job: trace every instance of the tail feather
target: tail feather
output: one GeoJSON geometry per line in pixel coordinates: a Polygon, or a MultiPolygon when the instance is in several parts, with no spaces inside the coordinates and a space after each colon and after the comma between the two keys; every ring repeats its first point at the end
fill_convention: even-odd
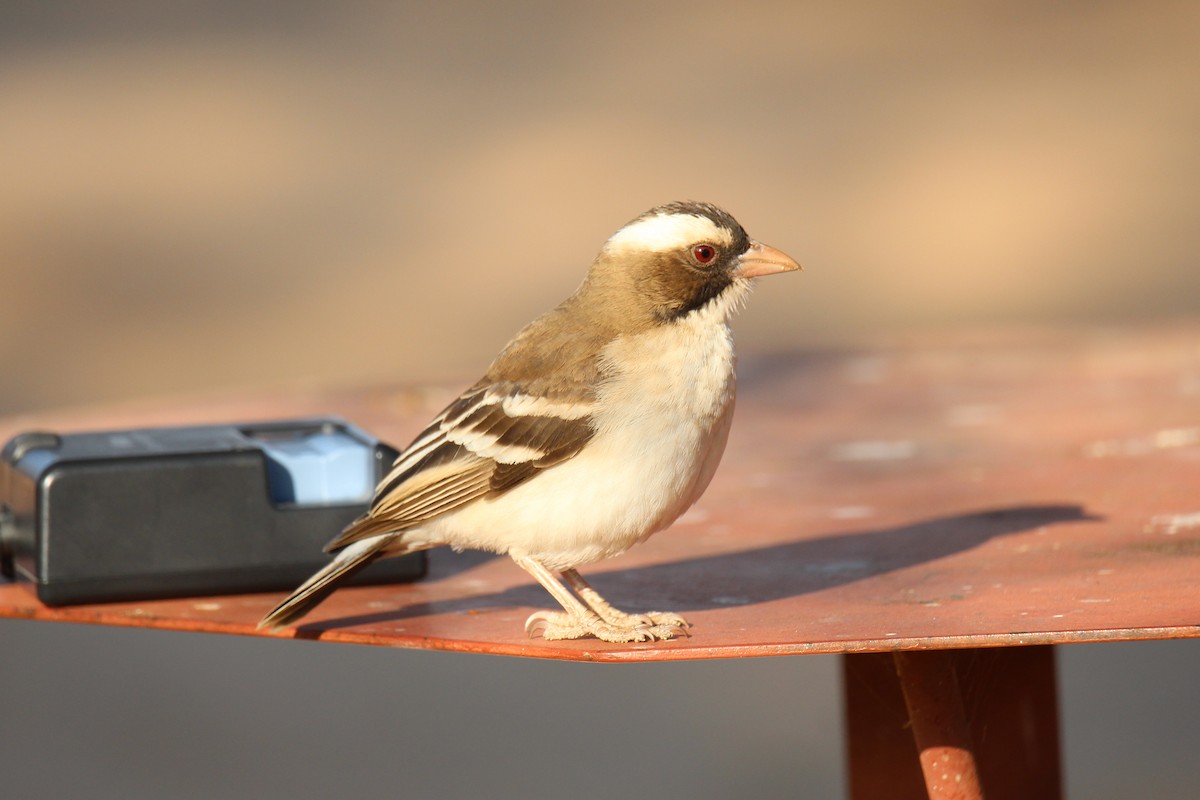
{"type": "Polygon", "coordinates": [[[344,579],[360,571],[382,555],[386,546],[392,543],[393,537],[377,536],[356,542],[341,550],[331,562],[307,580],[286,599],[258,623],[257,628],[275,630],[289,626],[304,616],[330,595],[344,579]]]}

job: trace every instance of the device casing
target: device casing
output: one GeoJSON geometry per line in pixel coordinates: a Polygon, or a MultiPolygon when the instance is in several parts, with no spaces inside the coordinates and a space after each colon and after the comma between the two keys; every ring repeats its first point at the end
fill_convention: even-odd
{"type": "MultiPolygon", "coordinates": [[[[329,561],[322,547],[368,507],[372,489],[396,457],[396,450],[341,420],[329,418],[245,425],[222,425],[71,434],[32,432],[11,438],[0,455],[0,545],[5,573],[31,586],[43,603],[55,605],[202,595],[291,590],[329,561]],[[295,476],[277,455],[306,436],[338,439],[369,479],[359,497],[296,501],[295,476]]],[[[414,580],[425,573],[424,553],[376,562],[351,580],[352,584],[414,580]]],[[[337,464],[318,451],[305,460],[316,463],[318,481],[338,475],[337,464]]]]}

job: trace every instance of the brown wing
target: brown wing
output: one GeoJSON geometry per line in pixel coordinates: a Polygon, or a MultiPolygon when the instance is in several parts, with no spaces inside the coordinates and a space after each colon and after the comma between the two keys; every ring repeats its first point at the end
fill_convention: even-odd
{"type": "Polygon", "coordinates": [[[589,401],[566,402],[527,395],[512,383],[479,383],[465,393],[438,415],[395,461],[390,471],[377,487],[370,510],[347,527],[326,549],[331,552],[367,537],[416,527],[476,499],[505,492],[575,455],[593,435],[589,401]]]}

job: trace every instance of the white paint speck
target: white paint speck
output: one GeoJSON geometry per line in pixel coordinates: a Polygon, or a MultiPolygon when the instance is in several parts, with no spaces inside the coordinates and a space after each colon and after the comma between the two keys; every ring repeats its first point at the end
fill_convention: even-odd
{"type": "Polygon", "coordinates": [[[873,516],[875,512],[871,506],[858,505],[836,507],[830,510],[829,515],[832,519],[839,520],[847,520],[864,519],[873,516]]]}
{"type": "Polygon", "coordinates": [[[908,440],[863,440],[859,441],[841,443],[831,448],[830,455],[833,460],[842,461],[894,461],[912,459],[918,450],[915,442],[908,440]]]}
{"type": "Polygon", "coordinates": [[[998,406],[989,404],[965,404],[951,407],[947,412],[946,418],[949,425],[959,427],[975,427],[996,424],[1001,420],[1001,410],[998,406]]]}
{"type": "Polygon", "coordinates": [[[193,608],[198,611],[216,611],[221,609],[221,604],[216,602],[198,602],[193,604],[193,608]]]}
{"type": "Polygon", "coordinates": [[[1200,445],[1200,427],[1162,429],[1147,435],[1121,439],[1105,440],[1094,442],[1084,448],[1085,456],[1094,458],[1113,456],[1141,456],[1149,454],[1157,450],[1172,449],[1200,445]]]}
{"type": "Polygon", "coordinates": [[[1200,512],[1190,512],[1192,513],[1158,515],[1152,518],[1143,529],[1145,533],[1159,533],[1170,536],[1176,535],[1181,532],[1200,528],[1200,512]]]}
{"type": "Polygon", "coordinates": [[[1156,448],[1165,449],[1189,446],[1200,443],[1200,428],[1180,428],[1161,430],[1154,434],[1153,441],[1156,448]]]}

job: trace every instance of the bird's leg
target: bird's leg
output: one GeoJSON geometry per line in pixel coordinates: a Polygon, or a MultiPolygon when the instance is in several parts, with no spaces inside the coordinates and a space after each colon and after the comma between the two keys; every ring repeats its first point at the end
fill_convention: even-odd
{"type": "Polygon", "coordinates": [[[682,634],[690,624],[681,616],[673,612],[652,611],[641,614],[630,614],[614,607],[609,603],[574,569],[569,569],[562,572],[562,576],[582,601],[606,622],[618,625],[666,626],[677,629],[682,634]]]}
{"type": "Polygon", "coordinates": [[[629,617],[628,622],[618,623],[606,621],[595,611],[575,596],[541,563],[525,555],[510,552],[510,557],[538,581],[563,606],[564,612],[542,611],[536,612],[527,619],[525,627],[530,636],[540,633],[544,639],[575,639],[590,636],[609,642],[636,642],[671,638],[679,631],[675,626],[649,624],[637,617],[629,617]]]}

